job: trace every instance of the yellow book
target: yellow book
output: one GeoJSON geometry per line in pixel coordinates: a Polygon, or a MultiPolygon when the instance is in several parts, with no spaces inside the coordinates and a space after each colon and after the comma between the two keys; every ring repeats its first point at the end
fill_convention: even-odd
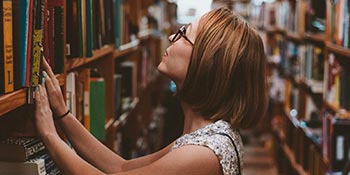
{"type": "Polygon", "coordinates": [[[4,75],[5,93],[12,92],[14,89],[14,83],[13,74],[14,76],[13,69],[13,52],[12,25],[12,0],[3,0],[3,28],[3,33],[4,39],[3,37],[4,47],[4,75]]]}

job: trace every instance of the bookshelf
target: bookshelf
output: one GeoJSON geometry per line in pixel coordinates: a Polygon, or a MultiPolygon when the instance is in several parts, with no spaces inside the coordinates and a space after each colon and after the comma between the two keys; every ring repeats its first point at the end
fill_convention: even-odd
{"type": "MultiPolygon", "coordinates": [[[[94,77],[90,77],[96,69],[99,77],[103,79],[105,87],[105,115],[99,119],[103,121],[103,132],[105,136],[101,141],[112,150],[119,153],[126,158],[133,156],[139,156],[134,154],[138,148],[136,143],[152,120],[153,112],[161,102],[163,87],[167,80],[160,76],[156,69],[161,59],[161,53],[166,46],[165,44],[173,26],[172,22],[176,15],[170,12],[176,12],[176,4],[163,0],[155,2],[150,0],[141,1],[135,0],[127,1],[113,0],[101,1],[97,4],[88,4],[93,1],[81,1],[84,8],[75,7],[71,3],[76,0],[67,1],[61,0],[57,2],[62,10],[61,33],[63,40],[56,40],[63,45],[52,46],[46,39],[55,37],[50,30],[51,24],[41,26],[49,32],[44,34],[43,43],[44,50],[50,50],[45,57],[52,64],[56,66],[55,73],[67,102],[76,108],[76,116],[89,130],[90,124],[86,123],[82,105],[84,99],[81,93],[86,82],[92,83],[94,77]],[[127,82],[132,82],[132,87],[121,87],[125,88],[131,88],[132,93],[127,101],[123,101],[125,97],[121,93],[122,89],[117,89],[117,84],[116,74],[124,74],[123,62],[130,62],[134,65],[133,70],[133,77],[124,76],[127,82]],[[86,13],[76,16],[71,13],[74,8],[85,9],[86,13]],[[66,94],[71,94],[69,82],[75,82],[74,88],[75,100],[66,94]],[[120,151],[115,148],[124,145],[124,138],[128,139],[128,149],[120,151]],[[51,60],[50,54],[56,54],[62,56],[51,60]],[[99,12],[99,15],[89,16],[89,12],[99,12]],[[71,81],[70,74],[74,74],[75,80],[71,81]],[[105,12],[99,11],[102,5],[105,12]],[[121,133],[123,141],[117,136],[121,133]],[[87,5],[92,5],[90,11],[87,5]],[[120,99],[116,100],[118,93],[120,99]],[[163,25],[165,22],[171,25],[163,25]],[[159,13],[163,17],[157,16],[159,13]]],[[[7,93],[0,92],[0,136],[36,136],[33,119],[35,108],[29,102],[29,95],[32,89],[27,86],[23,86],[7,93]]],[[[57,20],[44,15],[48,20],[57,20]]],[[[154,149],[149,151],[153,153],[154,149]]]]}
{"type": "MultiPolygon", "coordinates": [[[[285,163],[280,164],[282,174],[321,174],[341,172],[345,160],[335,160],[335,155],[347,150],[335,150],[335,140],[340,135],[347,133],[343,130],[350,119],[349,106],[350,99],[349,92],[350,83],[349,76],[350,63],[349,30],[349,8],[348,1],[316,0],[281,0],[275,2],[258,5],[252,4],[251,22],[258,28],[264,41],[268,58],[273,58],[275,66],[270,67],[272,72],[279,72],[271,75],[278,74],[285,82],[282,87],[272,94],[273,101],[272,108],[283,108],[281,113],[273,114],[278,122],[279,121],[276,132],[278,137],[277,142],[285,156],[277,160],[285,163]],[[340,121],[336,125],[331,121],[340,121]],[[290,160],[285,162],[283,158],[290,160]],[[283,105],[275,105],[281,103],[283,105]]],[[[270,82],[274,88],[274,81],[281,81],[277,79],[270,82]]],[[[281,109],[275,109],[272,111],[281,111],[281,109]]],[[[349,147],[345,143],[343,147],[349,147]]]]}

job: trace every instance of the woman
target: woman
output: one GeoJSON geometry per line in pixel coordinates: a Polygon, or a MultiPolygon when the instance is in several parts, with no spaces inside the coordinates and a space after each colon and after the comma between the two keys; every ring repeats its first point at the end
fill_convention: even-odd
{"type": "Polygon", "coordinates": [[[243,20],[226,8],[219,8],[206,14],[186,27],[181,27],[177,33],[169,37],[171,44],[166,50],[162,60],[158,67],[159,71],[173,80],[177,86],[177,95],[180,100],[185,116],[183,135],[173,143],[153,154],[132,160],[125,160],[111,151],[99,142],[87,131],[83,127],[73,115],[69,113],[62,97],[60,88],[57,80],[46,62],[44,64],[48,76],[45,83],[46,87],[41,85],[36,93],[36,123],[38,132],[55,162],[65,174],[126,174],[145,175],[150,174],[154,175],[177,174],[203,175],[242,174],[242,161],[243,145],[237,129],[246,127],[253,122],[257,122],[264,113],[266,106],[265,59],[263,45],[258,33],[254,30],[243,20]],[[75,154],[59,137],[56,131],[52,117],[52,112],[60,116],[57,120],[75,149],[79,155],[75,154]]]}

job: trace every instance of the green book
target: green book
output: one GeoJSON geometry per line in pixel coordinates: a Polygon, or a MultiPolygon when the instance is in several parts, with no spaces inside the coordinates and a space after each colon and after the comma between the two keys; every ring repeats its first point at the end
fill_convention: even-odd
{"type": "Polygon", "coordinates": [[[105,89],[105,82],[103,78],[91,78],[90,85],[90,132],[98,139],[102,141],[104,141],[106,137],[104,136],[106,135],[105,128],[106,106],[105,103],[106,98],[105,89]]]}

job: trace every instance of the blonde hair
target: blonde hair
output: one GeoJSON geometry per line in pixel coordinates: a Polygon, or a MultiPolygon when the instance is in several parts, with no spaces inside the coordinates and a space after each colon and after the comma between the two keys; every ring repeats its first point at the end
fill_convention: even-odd
{"type": "Polygon", "coordinates": [[[211,11],[200,19],[197,36],[195,40],[188,71],[182,88],[178,91],[177,95],[188,104],[192,106],[193,110],[199,113],[207,119],[216,120],[222,119],[230,122],[233,127],[247,128],[254,121],[256,121],[264,115],[267,105],[267,89],[265,72],[266,62],[262,40],[256,31],[244,20],[227,8],[220,8],[211,11]]]}

